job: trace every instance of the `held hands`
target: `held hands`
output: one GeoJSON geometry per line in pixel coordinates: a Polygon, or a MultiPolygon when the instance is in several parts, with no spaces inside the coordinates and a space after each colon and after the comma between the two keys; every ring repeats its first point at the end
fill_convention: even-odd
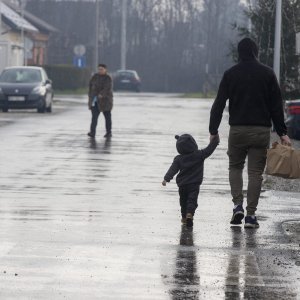
{"type": "Polygon", "coordinates": [[[166,186],[166,181],[164,179],[162,182],[163,187],[164,186],[166,186]]]}
{"type": "Polygon", "coordinates": [[[219,134],[215,134],[217,135],[210,135],[210,141],[211,143],[214,139],[218,139],[219,143],[220,141],[219,134]]]}
{"type": "Polygon", "coordinates": [[[292,145],[290,139],[287,135],[282,135],[284,136],[280,136],[281,144],[286,146],[290,146],[292,145]]]}

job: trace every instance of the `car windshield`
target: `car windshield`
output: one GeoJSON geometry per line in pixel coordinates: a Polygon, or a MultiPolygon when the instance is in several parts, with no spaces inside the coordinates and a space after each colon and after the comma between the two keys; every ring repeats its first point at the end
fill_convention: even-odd
{"type": "Polygon", "coordinates": [[[42,73],[38,70],[32,69],[6,69],[8,70],[4,70],[0,77],[0,81],[2,82],[9,83],[31,83],[38,82],[42,81],[41,74],[42,73]]]}
{"type": "Polygon", "coordinates": [[[129,78],[127,79],[135,77],[135,74],[132,72],[119,72],[118,71],[117,76],[124,78],[129,78]]]}

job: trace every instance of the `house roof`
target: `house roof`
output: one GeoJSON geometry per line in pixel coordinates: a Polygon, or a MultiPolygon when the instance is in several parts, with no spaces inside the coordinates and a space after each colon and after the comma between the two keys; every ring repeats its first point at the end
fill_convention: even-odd
{"type": "Polygon", "coordinates": [[[40,19],[34,15],[28,12],[29,11],[24,11],[24,17],[32,24],[36,27],[42,32],[49,33],[54,32],[58,32],[59,30],[48,23],[40,19]]]}
{"type": "MultiPolygon", "coordinates": [[[[46,33],[57,32],[60,31],[53,26],[43,20],[42,20],[29,12],[25,10],[24,9],[23,15],[25,20],[26,20],[29,22],[41,32],[46,33]]],[[[19,11],[19,7],[11,3],[6,3],[7,5],[8,6],[15,11],[19,11]]]]}
{"type": "Polygon", "coordinates": [[[13,29],[18,30],[22,30],[33,32],[37,32],[39,31],[35,26],[30,23],[24,18],[21,16],[14,10],[5,3],[3,1],[1,4],[1,13],[3,22],[13,29]]]}

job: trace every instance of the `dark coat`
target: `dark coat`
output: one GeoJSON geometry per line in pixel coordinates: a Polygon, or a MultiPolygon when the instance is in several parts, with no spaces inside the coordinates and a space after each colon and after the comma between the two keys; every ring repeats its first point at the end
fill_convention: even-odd
{"type": "Polygon", "coordinates": [[[203,180],[204,164],[204,160],[210,156],[214,151],[219,143],[219,137],[215,137],[207,147],[203,149],[199,150],[197,145],[194,139],[190,135],[186,134],[179,137],[177,143],[176,142],[177,149],[180,154],[175,157],[173,162],[171,166],[164,177],[164,180],[168,182],[179,172],[176,178],[176,182],[179,188],[180,187],[191,184],[197,184],[201,185],[203,180]],[[187,150],[190,149],[190,151],[187,150]]]}
{"type": "Polygon", "coordinates": [[[98,105],[100,111],[102,112],[107,111],[111,111],[113,106],[113,95],[112,80],[110,76],[111,75],[105,74],[107,75],[100,75],[99,73],[95,73],[90,80],[89,85],[89,95],[88,93],[89,99],[88,104],[90,109],[92,107],[92,103],[95,96],[97,97],[98,105]]]}
{"type": "Polygon", "coordinates": [[[271,127],[271,120],[273,121],[275,129],[279,136],[285,135],[288,131],[284,122],[283,101],[279,85],[275,74],[272,69],[258,62],[257,57],[258,50],[256,44],[251,40],[246,38],[239,43],[238,51],[240,62],[225,72],[219,87],[218,93],[211,110],[209,130],[212,135],[217,134],[227,99],[229,99],[229,125],[238,125],[271,127]]]}

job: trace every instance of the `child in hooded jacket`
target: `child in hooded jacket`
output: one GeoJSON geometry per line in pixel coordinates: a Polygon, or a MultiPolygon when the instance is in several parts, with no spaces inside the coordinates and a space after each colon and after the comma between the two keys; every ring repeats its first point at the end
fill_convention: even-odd
{"type": "Polygon", "coordinates": [[[210,156],[214,151],[219,143],[219,136],[215,136],[206,148],[198,150],[198,146],[194,138],[188,134],[184,134],[180,136],[176,135],[175,137],[177,140],[176,147],[179,154],[175,157],[171,166],[164,177],[162,184],[164,186],[179,172],[176,178],[176,182],[179,188],[180,204],[181,207],[182,223],[189,227],[193,227],[193,218],[195,211],[198,206],[197,202],[200,186],[202,184],[203,178],[204,160],[210,156]]]}

